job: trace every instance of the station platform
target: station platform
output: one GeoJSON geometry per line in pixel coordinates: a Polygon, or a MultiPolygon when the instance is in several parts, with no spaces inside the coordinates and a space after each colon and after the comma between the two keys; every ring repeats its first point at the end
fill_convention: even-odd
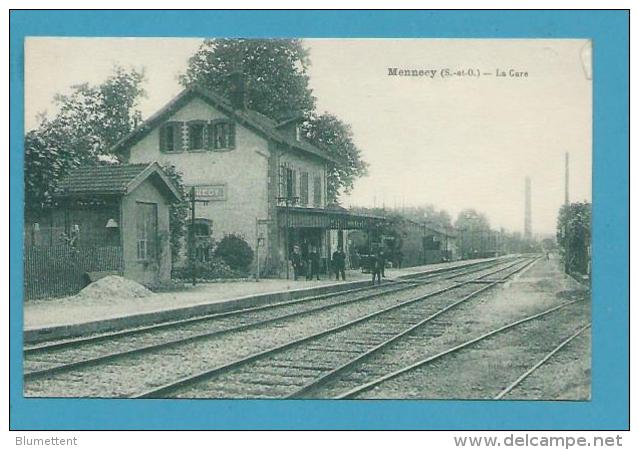
{"type": "MultiPolygon", "coordinates": [[[[71,338],[84,335],[144,326],[167,321],[258,306],[329,293],[335,293],[371,284],[371,274],[363,273],[359,270],[349,270],[346,274],[346,281],[337,281],[324,276],[319,280],[259,279],[261,280],[202,283],[195,286],[186,285],[178,290],[153,294],[147,297],[138,298],[82,299],[71,297],[27,301],[24,305],[24,343],[33,343],[47,340],[71,338]]],[[[497,259],[487,258],[434,264],[398,269],[386,269],[384,283],[458,267],[468,266],[497,259]]]]}

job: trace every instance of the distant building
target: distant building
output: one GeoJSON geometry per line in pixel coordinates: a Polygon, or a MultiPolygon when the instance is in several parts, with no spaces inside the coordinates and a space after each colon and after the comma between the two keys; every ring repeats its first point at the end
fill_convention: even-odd
{"type": "Polygon", "coordinates": [[[447,228],[427,225],[404,217],[400,218],[396,217],[390,219],[391,229],[387,235],[381,234],[375,230],[369,235],[367,231],[352,231],[347,238],[353,243],[351,253],[358,252],[360,256],[375,253],[380,249],[384,249],[388,261],[395,267],[409,267],[455,260],[460,258],[458,244],[457,233],[451,226],[447,228]]]}
{"type": "MultiPolygon", "coordinates": [[[[346,244],[341,230],[370,227],[377,219],[353,214],[341,209],[327,208],[327,180],[328,164],[341,162],[327,152],[308,143],[301,134],[301,118],[297,117],[279,123],[245,107],[243,83],[236,77],[234,95],[230,101],[210,91],[196,87],[186,88],[163,108],[115,146],[114,150],[123,155],[131,163],[158,161],[162,164],[172,164],[181,172],[187,189],[194,186],[197,198],[209,202],[196,204],[196,234],[218,240],[228,233],[241,234],[255,251],[259,240],[260,265],[268,272],[282,275],[285,271],[286,252],[298,244],[304,254],[315,246],[326,264],[334,247],[346,244]]],[[[198,257],[206,259],[208,253],[202,252],[198,257]]]]}

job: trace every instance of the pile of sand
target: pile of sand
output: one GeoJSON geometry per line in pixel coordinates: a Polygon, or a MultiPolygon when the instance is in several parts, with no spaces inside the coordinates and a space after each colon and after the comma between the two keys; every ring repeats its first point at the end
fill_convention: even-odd
{"type": "Polygon", "coordinates": [[[120,276],[112,275],[100,279],[88,285],[74,297],[81,300],[87,300],[91,299],[104,300],[128,298],[140,298],[154,295],[153,292],[142,285],[132,280],[127,279],[120,276]]]}

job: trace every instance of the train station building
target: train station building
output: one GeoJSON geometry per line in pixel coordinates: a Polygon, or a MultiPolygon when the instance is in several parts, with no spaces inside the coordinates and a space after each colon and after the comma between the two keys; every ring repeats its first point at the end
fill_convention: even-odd
{"type": "MultiPolygon", "coordinates": [[[[348,240],[343,237],[346,230],[363,229],[374,231],[384,221],[383,217],[355,214],[327,203],[327,176],[330,165],[342,163],[325,150],[312,145],[301,136],[301,118],[295,118],[279,123],[246,107],[243,81],[236,76],[232,98],[228,100],[209,90],[197,87],[187,88],[115,146],[114,150],[130,163],[148,163],[156,161],[163,165],[173,165],[182,174],[185,187],[194,188],[198,202],[195,207],[195,235],[220,241],[225,234],[240,234],[258,254],[262,274],[284,276],[287,271],[287,254],[297,244],[304,253],[316,247],[324,264],[328,264],[332,252],[339,246],[347,246],[348,240]]],[[[205,259],[208,252],[201,252],[198,257],[205,259]]]]}

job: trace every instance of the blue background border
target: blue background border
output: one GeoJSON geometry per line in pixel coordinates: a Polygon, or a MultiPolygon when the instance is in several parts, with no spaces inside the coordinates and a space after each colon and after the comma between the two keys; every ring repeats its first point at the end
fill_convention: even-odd
{"type": "Polygon", "coordinates": [[[10,425],[13,430],[36,429],[477,429],[627,429],[629,425],[629,99],[629,12],[621,11],[221,11],[12,11],[10,17],[10,162],[11,166],[10,243],[10,328],[11,348],[10,425]],[[588,402],[398,401],[219,401],[24,399],[22,395],[22,272],[23,162],[24,36],[166,36],[323,37],[593,38],[594,75],[593,234],[593,399],[588,402]]]}

